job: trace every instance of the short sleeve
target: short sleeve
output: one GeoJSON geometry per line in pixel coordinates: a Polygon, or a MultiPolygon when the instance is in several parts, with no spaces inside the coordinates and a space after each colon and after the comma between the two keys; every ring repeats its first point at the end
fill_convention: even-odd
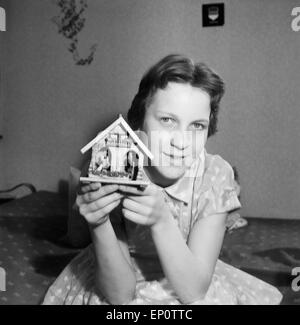
{"type": "Polygon", "coordinates": [[[194,212],[193,222],[197,221],[199,218],[208,217],[208,216],[223,213],[228,213],[241,207],[236,190],[236,184],[234,178],[234,174],[232,166],[219,156],[217,156],[206,171],[202,181],[203,182],[196,199],[196,208],[194,212]]]}

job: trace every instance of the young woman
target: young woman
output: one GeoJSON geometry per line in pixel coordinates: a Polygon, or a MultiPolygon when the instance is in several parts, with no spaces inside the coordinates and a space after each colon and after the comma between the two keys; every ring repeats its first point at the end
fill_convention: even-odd
{"type": "Polygon", "coordinates": [[[218,260],[223,240],[227,213],[241,206],[235,189],[233,169],[221,156],[208,154],[205,149],[207,138],[216,132],[220,100],[224,92],[224,84],[221,78],[203,63],[194,63],[188,58],[178,55],[169,55],[153,66],[144,76],[128,113],[128,122],[133,129],[140,132],[142,138],[155,153],[154,160],[145,165],[145,172],[152,183],[144,190],[130,186],[91,184],[82,186],[77,202],[81,213],[89,223],[92,244],[69,264],[49,290],[43,304],[278,304],[282,298],[280,292],[270,285],[218,260]]]}

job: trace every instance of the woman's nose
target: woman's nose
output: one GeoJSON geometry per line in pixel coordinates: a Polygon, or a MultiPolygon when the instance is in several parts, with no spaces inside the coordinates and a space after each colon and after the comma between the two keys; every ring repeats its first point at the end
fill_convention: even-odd
{"type": "Polygon", "coordinates": [[[191,134],[190,136],[189,131],[185,131],[181,132],[175,132],[172,134],[171,141],[171,145],[177,149],[180,150],[184,150],[188,148],[190,144],[191,138],[191,134]]]}

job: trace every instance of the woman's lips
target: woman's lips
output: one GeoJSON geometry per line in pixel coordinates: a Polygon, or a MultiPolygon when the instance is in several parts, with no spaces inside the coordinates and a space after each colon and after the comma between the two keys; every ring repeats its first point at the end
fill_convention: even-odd
{"type": "Polygon", "coordinates": [[[161,162],[164,166],[168,166],[189,167],[192,163],[193,161],[192,156],[188,155],[184,156],[180,155],[176,155],[164,152],[163,153],[163,154],[166,158],[161,162]]]}
{"type": "Polygon", "coordinates": [[[165,155],[170,158],[173,159],[180,159],[184,160],[186,157],[182,155],[177,155],[169,154],[164,152],[164,156],[165,155]]]}

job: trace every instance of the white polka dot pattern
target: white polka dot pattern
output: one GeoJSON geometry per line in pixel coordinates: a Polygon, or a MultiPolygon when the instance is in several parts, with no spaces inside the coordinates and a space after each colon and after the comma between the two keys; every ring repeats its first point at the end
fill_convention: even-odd
{"type": "MultiPolygon", "coordinates": [[[[199,218],[208,217],[213,217],[215,213],[227,212],[240,207],[240,203],[235,192],[234,185],[233,171],[230,165],[219,156],[213,156],[205,153],[205,161],[199,160],[196,165],[194,177],[184,179],[171,188],[166,190],[168,197],[167,201],[172,212],[185,239],[186,239],[193,225],[199,218]]],[[[180,304],[168,281],[164,277],[148,227],[125,223],[129,240],[129,246],[132,256],[132,261],[135,268],[138,281],[136,289],[136,298],[130,304],[180,304]]],[[[238,269],[218,260],[211,284],[205,298],[192,304],[278,304],[281,299],[281,294],[276,288],[238,269]],[[262,285],[262,289],[258,289],[258,285],[262,285]],[[264,297],[268,297],[267,302],[264,297]]],[[[108,304],[103,297],[96,294],[93,278],[95,269],[94,256],[91,245],[68,265],[49,290],[43,304],[108,304]]]]}

